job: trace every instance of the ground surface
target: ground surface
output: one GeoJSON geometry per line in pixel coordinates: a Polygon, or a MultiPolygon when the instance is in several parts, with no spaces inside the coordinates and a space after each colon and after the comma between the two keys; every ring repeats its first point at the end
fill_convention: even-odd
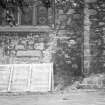
{"type": "Polygon", "coordinates": [[[93,91],[81,91],[73,90],[75,91],[71,91],[64,93],[57,93],[41,94],[36,93],[28,94],[19,94],[21,95],[13,94],[15,95],[11,94],[13,95],[9,94],[0,94],[0,105],[105,105],[105,90],[93,91]]]}

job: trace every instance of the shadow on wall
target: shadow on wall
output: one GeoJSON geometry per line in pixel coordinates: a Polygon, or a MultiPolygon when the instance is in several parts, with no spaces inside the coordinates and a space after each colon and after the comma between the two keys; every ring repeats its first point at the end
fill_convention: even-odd
{"type": "Polygon", "coordinates": [[[54,73],[55,87],[59,87],[59,85],[61,89],[62,87],[62,89],[66,86],[72,85],[74,81],[78,80],[79,79],[81,78],[79,77],[83,77],[81,65],[82,65],[81,62],[81,58],[79,57],[75,57],[75,60],[73,61],[69,64],[67,63],[64,57],[65,56],[56,56],[56,58],[54,64],[54,73]]]}

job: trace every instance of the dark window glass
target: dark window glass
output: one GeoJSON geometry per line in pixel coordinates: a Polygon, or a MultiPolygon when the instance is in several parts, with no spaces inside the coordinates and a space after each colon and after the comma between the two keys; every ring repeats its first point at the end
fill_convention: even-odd
{"type": "Polygon", "coordinates": [[[2,12],[4,11],[0,10],[0,25],[2,25],[2,12]]]}
{"type": "Polygon", "coordinates": [[[42,6],[38,6],[37,9],[37,24],[40,25],[47,25],[48,23],[48,9],[46,7],[42,6]]]}
{"type": "Polygon", "coordinates": [[[5,11],[1,9],[0,12],[0,25],[3,26],[9,25],[9,22],[12,21],[11,18],[12,20],[11,15],[13,17],[15,23],[19,22],[18,21],[18,13],[17,15],[18,11],[16,9],[14,13],[11,12],[9,13],[10,15],[6,15],[6,11],[5,11]],[[12,15],[13,14],[15,15],[12,15]],[[8,20],[10,21],[7,21],[8,20]]]}
{"type": "Polygon", "coordinates": [[[2,8],[0,11],[0,25],[3,26],[7,25],[6,18],[6,13],[2,8]]]}
{"type": "Polygon", "coordinates": [[[25,7],[24,9],[24,13],[22,13],[21,18],[21,25],[32,25],[33,21],[33,7],[25,7]]]}
{"type": "Polygon", "coordinates": [[[14,15],[15,22],[17,25],[19,20],[18,19],[18,10],[15,10],[14,15]]]}

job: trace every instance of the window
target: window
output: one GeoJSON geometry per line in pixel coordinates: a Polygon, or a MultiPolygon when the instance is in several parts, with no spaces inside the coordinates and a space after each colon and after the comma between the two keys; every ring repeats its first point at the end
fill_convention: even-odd
{"type": "Polygon", "coordinates": [[[40,25],[44,25],[48,24],[48,12],[47,8],[46,8],[42,6],[43,7],[39,6],[37,9],[38,13],[37,11],[38,14],[37,15],[38,19],[37,17],[37,24],[40,25]]]}
{"type": "MultiPolygon", "coordinates": [[[[18,10],[19,11],[15,12],[15,16],[14,17],[16,22],[16,26],[33,26],[40,25],[38,26],[43,25],[48,25],[52,24],[52,18],[53,20],[52,16],[53,18],[53,13],[50,12],[52,12],[52,8],[47,8],[42,4],[38,5],[31,5],[28,7],[26,7],[22,10],[24,10],[24,13],[22,13],[22,12],[18,10]]],[[[0,11],[0,26],[7,26],[8,24],[8,23],[4,17],[5,17],[5,11],[1,10],[3,11],[0,11]]]]}
{"type": "Polygon", "coordinates": [[[20,14],[22,15],[19,17],[20,22],[18,23],[21,25],[34,25],[33,22],[34,21],[35,21],[33,17],[33,13],[34,9],[33,11],[34,8],[32,7],[28,7],[30,8],[24,8],[24,14],[20,14]]]}

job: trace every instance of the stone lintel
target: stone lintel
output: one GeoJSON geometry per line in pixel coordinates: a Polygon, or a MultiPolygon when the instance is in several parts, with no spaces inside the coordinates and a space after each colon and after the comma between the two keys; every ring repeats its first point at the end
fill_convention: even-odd
{"type": "Polygon", "coordinates": [[[20,50],[18,51],[17,52],[17,56],[20,57],[41,57],[42,56],[42,52],[39,50],[29,50],[23,51],[25,50],[20,50]]]}

